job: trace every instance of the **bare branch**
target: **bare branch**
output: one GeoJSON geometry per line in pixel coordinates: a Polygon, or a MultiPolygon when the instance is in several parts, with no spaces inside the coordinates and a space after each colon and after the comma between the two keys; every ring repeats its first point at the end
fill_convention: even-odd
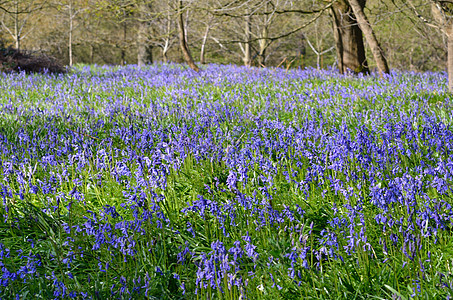
{"type": "Polygon", "coordinates": [[[223,41],[224,44],[233,43],[243,43],[264,40],[274,41],[282,38],[287,37],[305,28],[310,25],[318,19],[320,18],[323,13],[333,5],[336,1],[337,0],[334,0],[327,5],[322,8],[314,17],[305,23],[298,27],[290,31],[280,35],[272,37],[260,37],[253,39],[249,41],[239,40],[227,41],[223,41]]]}

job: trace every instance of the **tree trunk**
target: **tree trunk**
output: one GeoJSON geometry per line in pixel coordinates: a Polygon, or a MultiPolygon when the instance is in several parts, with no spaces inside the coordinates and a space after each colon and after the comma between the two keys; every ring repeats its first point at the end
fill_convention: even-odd
{"type": "Polygon", "coordinates": [[[267,41],[268,35],[268,30],[267,25],[263,28],[261,36],[262,39],[259,40],[259,45],[258,60],[258,64],[263,67],[265,67],[266,61],[266,56],[265,58],[266,52],[266,50],[269,45],[268,44],[268,39],[267,41]]]}
{"type": "Polygon", "coordinates": [[[265,50],[262,52],[260,51],[257,56],[257,62],[259,66],[264,67],[265,67],[266,62],[265,61],[265,50]]]}
{"type": "Polygon", "coordinates": [[[122,24],[123,30],[123,43],[121,47],[121,61],[120,63],[123,67],[124,66],[127,64],[126,59],[127,38],[127,26],[126,17],[127,15],[125,9],[123,12],[123,16],[124,20],[122,24]]]}
{"type": "MultiPolygon", "coordinates": [[[[168,63],[168,58],[167,54],[169,49],[171,45],[171,43],[170,41],[172,29],[171,28],[172,23],[171,22],[170,10],[169,8],[167,14],[166,19],[167,23],[166,24],[166,36],[162,50],[163,63],[168,63]]],[[[170,6],[169,2],[167,2],[168,7],[170,6]]]]}
{"type": "Polygon", "coordinates": [[[149,26],[148,22],[141,21],[139,24],[137,40],[138,45],[137,46],[137,63],[139,67],[149,64],[153,63],[152,52],[152,47],[149,43],[147,35],[147,27],[149,26]]]}
{"type": "MultiPolygon", "coordinates": [[[[350,71],[357,73],[368,73],[368,68],[362,34],[362,32],[357,23],[354,15],[349,3],[345,0],[338,0],[332,7],[331,14],[333,18],[334,35],[336,46],[338,65],[340,73],[344,74],[350,71]]],[[[364,4],[365,1],[361,0],[364,4]]]]}
{"type": "Polygon", "coordinates": [[[210,25],[208,24],[205,31],[202,42],[200,53],[200,64],[205,64],[205,48],[210,28],[210,25]]]}
{"type": "Polygon", "coordinates": [[[358,24],[366,39],[366,40],[370,46],[374,59],[375,59],[380,76],[382,77],[384,73],[389,74],[389,68],[385,57],[382,49],[371,26],[368,21],[366,16],[363,10],[365,4],[365,0],[349,0],[349,3],[355,16],[356,16],[358,24]]]}
{"type": "Polygon", "coordinates": [[[448,54],[447,63],[448,83],[448,88],[450,93],[453,93],[453,24],[450,24],[450,28],[447,31],[448,37],[447,35],[448,43],[448,54]]]}
{"type": "Polygon", "coordinates": [[[250,67],[252,63],[251,56],[251,47],[250,43],[251,37],[251,17],[249,14],[245,19],[245,32],[246,42],[244,46],[244,54],[243,61],[245,66],[250,67]]]}
{"type": "Polygon", "coordinates": [[[144,44],[140,44],[137,50],[138,50],[137,55],[137,65],[141,67],[153,63],[152,46],[144,44]]]}
{"type": "Polygon", "coordinates": [[[68,49],[69,62],[69,66],[72,67],[73,65],[73,59],[72,40],[72,21],[71,24],[71,28],[69,32],[68,49]]]}
{"type": "Polygon", "coordinates": [[[447,15],[447,12],[443,10],[442,6],[433,3],[431,7],[433,16],[436,22],[447,38],[447,64],[448,86],[449,92],[453,94],[453,21],[452,17],[447,15]]]}
{"type": "Polygon", "coordinates": [[[168,63],[168,55],[167,57],[168,48],[165,46],[162,50],[162,55],[163,63],[168,63]]]}
{"type": "Polygon", "coordinates": [[[90,44],[90,64],[94,64],[94,48],[93,44],[90,44]]]}
{"type": "Polygon", "coordinates": [[[182,0],[180,0],[179,3],[178,33],[179,37],[180,47],[182,51],[184,59],[191,69],[192,69],[197,72],[200,71],[198,67],[195,63],[188,48],[185,31],[183,13],[183,5],[182,0]]]}
{"type": "Polygon", "coordinates": [[[73,43],[73,20],[72,5],[72,1],[70,2],[69,11],[69,24],[68,43],[68,50],[69,62],[69,66],[72,67],[73,65],[73,51],[72,47],[73,43]]]}
{"type": "Polygon", "coordinates": [[[16,1],[15,4],[15,11],[14,22],[15,20],[14,32],[15,36],[14,37],[16,45],[16,48],[19,52],[20,50],[20,46],[21,38],[19,30],[19,9],[18,5],[19,1],[16,1]]]}
{"type": "Polygon", "coordinates": [[[125,66],[126,64],[126,51],[123,47],[121,50],[121,63],[120,61],[121,66],[125,66]]]}

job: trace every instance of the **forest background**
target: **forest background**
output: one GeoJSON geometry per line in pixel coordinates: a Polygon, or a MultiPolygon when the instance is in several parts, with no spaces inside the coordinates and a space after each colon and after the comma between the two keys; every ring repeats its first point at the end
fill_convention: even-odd
{"type": "MultiPolygon", "coordinates": [[[[257,66],[309,67],[324,68],[329,66],[340,67],[339,38],[343,35],[343,43],[361,44],[353,40],[356,34],[362,40],[361,31],[351,31],[353,38],[344,42],[348,27],[359,28],[352,6],[352,0],[323,1],[249,0],[220,0],[188,1],[166,0],[159,1],[123,0],[0,0],[0,40],[4,45],[31,52],[42,52],[54,56],[66,65],[82,64],[146,64],[156,62],[183,62],[179,36],[181,32],[192,56],[197,63],[243,64],[257,66]],[[349,24],[340,24],[345,18],[349,18],[349,24]]],[[[447,70],[448,33],[445,29],[449,19],[449,1],[420,0],[353,0],[359,4],[370,25],[390,68],[410,71],[447,70]],[[436,18],[436,7],[443,15],[445,23],[436,18]]],[[[366,68],[375,69],[376,63],[368,39],[363,38],[366,68]]]]}

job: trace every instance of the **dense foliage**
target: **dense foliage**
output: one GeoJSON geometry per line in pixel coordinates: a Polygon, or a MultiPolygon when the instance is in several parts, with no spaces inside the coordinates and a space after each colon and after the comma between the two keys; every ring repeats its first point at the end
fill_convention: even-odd
{"type": "Polygon", "coordinates": [[[452,100],[445,91],[446,76],[441,73],[393,73],[385,78],[340,76],[334,71],[263,69],[210,65],[197,74],[178,65],[162,65],[145,68],[82,67],[70,74],[56,75],[0,74],[0,196],[0,298],[121,298],[224,299],[371,298],[444,298],[453,293],[452,185],[453,175],[452,100]]]}

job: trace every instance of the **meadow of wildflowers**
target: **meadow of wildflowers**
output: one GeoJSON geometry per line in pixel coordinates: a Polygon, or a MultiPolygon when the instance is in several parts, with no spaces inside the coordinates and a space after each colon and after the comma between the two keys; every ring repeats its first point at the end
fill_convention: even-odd
{"type": "Polygon", "coordinates": [[[453,102],[446,90],[446,76],[442,73],[393,73],[385,78],[340,76],[333,71],[262,69],[209,65],[197,74],[178,65],[144,67],[82,67],[67,75],[0,74],[0,299],[308,299],[426,299],[447,299],[453,292],[453,185],[453,102]]]}

